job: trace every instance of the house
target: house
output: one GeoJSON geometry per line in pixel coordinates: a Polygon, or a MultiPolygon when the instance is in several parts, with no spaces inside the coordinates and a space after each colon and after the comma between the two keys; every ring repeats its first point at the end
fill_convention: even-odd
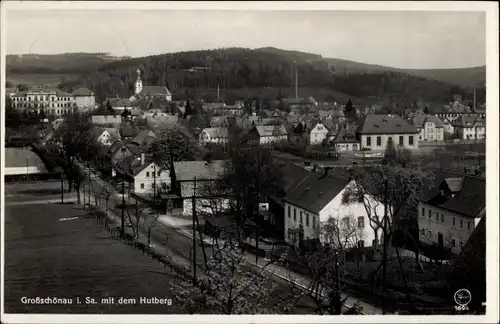
{"type": "Polygon", "coordinates": [[[147,116],[146,118],[146,122],[147,126],[151,129],[155,129],[176,124],[179,120],[179,119],[177,115],[167,114],[162,114],[164,115],[159,115],[147,116]]]}
{"type": "Polygon", "coordinates": [[[347,124],[342,126],[337,132],[334,137],[334,138],[330,143],[334,145],[336,152],[343,152],[350,151],[348,152],[356,151],[360,150],[360,142],[356,137],[355,130],[355,126],[347,124]]]}
{"type": "Polygon", "coordinates": [[[324,143],[324,142],[327,138],[327,136],[330,131],[322,121],[318,120],[317,119],[311,128],[310,128],[308,141],[309,140],[310,145],[316,145],[324,143]]]}
{"type": "Polygon", "coordinates": [[[104,101],[104,105],[107,106],[109,105],[117,114],[120,114],[127,109],[131,109],[135,107],[135,103],[131,101],[127,98],[121,98],[117,97],[115,98],[109,98],[104,101]]]}
{"type": "Polygon", "coordinates": [[[79,88],[74,91],[70,94],[74,97],[76,106],[80,111],[86,111],[95,109],[96,105],[94,93],[90,90],[87,88],[79,88]]]}
{"type": "Polygon", "coordinates": [[[130,140],[125,141],[120,140],[113,142],[108,151],[109,156],[112,162],[115,163],[124,159],[131,156],[137,156],[142,152],[141,148],[137,145],[130,142],[130,140]]]}
{"type": "Polygon", "coordinates": [[[431,245],[437,245],[441,247],[449,249],[455,253],[459,253],[480,221],[485,208],[486,198],[486,183],[485,178],[473,175],[441,170],[440,175],[436,176],[436,184],[434,189],[420,199],[418,204],[419,214],[418,225],[419,223],[419,238],[421,242],[431,245]]]}
{"type": "MultiPolygon", "coordinates": [[[[338,178],[332,176],[328,174],[328,169],[326,168],[323,173],[313,172],[292,189],[285,199],[285,241],[290,244],[296,244],[302,240],[319,239],[322,243],[326,240],[321,233],[321,226],[327,223],[331,218],[335,219],[339,227],[343,225],[348,219],[354,218],[359,232],[356,243],[360,246],[373,246],[375,243],[375,237],[381,238],[381,229],[377,229],[379,232],[376,237],[374,231],[370,226],[367,212],[363,202],[347,204],[343,204],[343,194],[346,189],[355,184],[353,180],[338,178]]],[[[364,198],[373,201],[371,205],[375,206],[371,214],[384,215],[383,204],[375,204],[373,198],[369,197],[364,198]]]]}
{"type": "Polygon", "coordinates": [[[92,129],[92,135],[96,141],[96,142],[101,144],[105,146],[110,146],[116,141],[120,139],[120,138],[119,134],[117,130],[113,128],[106,128],[96,127],[92,129]]]}
{"type": "Polygon", "coordinates": [[[418,148],[418,134],[419,132],[415,126],[410,124],[397,115],[366,115],[356,132],[356,135],[361,144],[361,149],[376,150],[384,151],[390,138],[398,146],[413,150],[418,148]]]}
{"type": "Polygon", "coordinates": [[[269,217],[268,222],[274,229],[271,235],[277,239],[284,240],[285,236],[285,203],[284,199],[288,193],[302,181],[311,174],[311,171],[291,162],[287,161],[282,164],[280,169],[283,175],[282,187],[280,191],[276,192],[267,199],[269,203],[269,217]]]}
{"type": "Polygon", "coordinates": [[[166,86],[149,86],[143,85],[143,83],[140,76],[141,72],[138,68],[137,71],[137,78],[134,85],[135,90],[133,95],[129,101],[136,102],[142,99],[155,99],[159,98],[163,99],[167,101],[172,101],[172,94],[166,86]]]}
{"type": "Polygon", "coordinates": [[[24,91],[17,91],[11,95],[11,104],[13,108],[22,109],[27,109],[31,112],[35,112],[39,114],[43,111],[47,115],[51,115],[53,114],[58,116],[74,112],[78,110],[74,96],[66,92],[56,88],[50,88],[42,86],[43,87],[34,87],[24,91]]]}
{"type": "Polygon", "coordinates": [[[201,145],[205,145],[210,143],[219,144],[226,144],[228,141],[229,136],[228,129],[229,128],[221,127],[213,127],[211,128],[206,128],[202,130],[199,136],[199,141],[201,145]]]}
{"type": "MultiPolygon", "coordinates": [[[[172,188],[178,195],[180,202],[174,204],[182,206],[182,211],[183,215],[192,215],[193,210],[192,199],[193,195],[203,195],[204,190],[216,180],[221,178],[225,172],[227,163],[227,161],[221,160],[214,160],[212,161],[186,161],[174,162],[174,168],[176,183],[172,183],[172,188]],[[195,181],[196,179],[196,188],[195,185],[195,181]]],[[[200,211],[211,212],[210,206],[211,202],[206,199],[200,198],[196,200],[199,205],[197,209],[200,211]]],[[[229,200],[222,199],[221,207],[225,207],[229,204],[229,200]]]]}
{"type": "Polygon", "coordinates": [[[157,136],[152,130],[148,129],[145,129],[141,131],[131,140],[131,143],[133,143],[139,146],[147,146],[151,144],[156,140],[157,136]]]}
{"type": "Polygon", "coordinates": [[[145,153],[142,153],[138,156],[130,156],[124,159],[115,165],[115,170],[119,173],[133,179],[133,189],[135,194],[144,195],[149,195],[155,193],[155,186],[158,191],[167,191],[171,184],[169,170],[163,170],[147,157],[145,153]]]}
{"type": "Polygon", "coordinates": [[[283,125],[278,126],[254,126],[246,135],[244,141],[249,144],[253,144],[264,145],[269,144],[278,143],[282,141],[287,141],[288,135],[287,131],[283,125]]]}
{"type": "Polygon", "coordinates": [[[442,121],[438,118],[432,115],[416,115],[412,120],[412,124],[417,127],[417,129],[419,132],[419,141],[444,141],[444,126],[442,121]]]}
{"type": "Polygon", "coordinates": [[[443,127],[444,131],[444,135],[450,135],[454,134],[454,130],[453,123],[452,121],[445,117],[443,118],[442,119],[443,127]]]}
{"type": "Polygon", "coordinates": [[[92,124],[96,125],[105,126],[105,125],[118,126],[122,124],[122,116],[120,115],[93,115],[92,117],[91,115],[91,120],[92,124]]]}
{"type": "Polygon", "coordinates": [[[120,135],[123,140],[131,140],[137,136],[141,131],[145,129],[144,127],[134,126],[122,126],[120,129],[120,135]]]}
{"type": "Polygon", "coordinates": [[[485,131],[485,121],[481,118],[475,115],[467,116],[463,115],[453,121],[454,135],[460,139],[466,140],[470,140],[472,139],[476,140],[480,140],[484,139],[486,134],[485,131]]]}
{"type": "Polygon", "coordinates": [[[211,118],[209,123],[210,125],[210,127],[228,127],[228,121],[226,117],[227,116],[215,116],[211,118]]]}

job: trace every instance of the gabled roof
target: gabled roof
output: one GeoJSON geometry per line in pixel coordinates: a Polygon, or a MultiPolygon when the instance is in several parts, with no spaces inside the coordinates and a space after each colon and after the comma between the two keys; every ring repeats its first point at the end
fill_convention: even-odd
{"type": "Polygon", "coordinates": [[[110,155],[114,155],[118,150],[125,146],[127,148],[128,148],[133,155],[136,155],[141,153],[141,147],[129,141],[125,141],[119,140],[113,143],[110,147],[109,151],[110,155]]]}
{"type": "Polygon", "coordinates": [[[72,92],[73,97],[74,96],[92,96],[94,95],[92,91],[87,88],[79,88],[72,92]]]}
{"type": "Polygon", "coordinates": [[[211,138],[227,138],[228,136],[228,129],[224,127],[214,127],[210,128],[206,128],[202,130],[202,132],[206,132],[211,138]]]}
{"type": "Polygon", "coordinates": [[[279,136],[288,135],[287,131],[283,125],[279,125],[281,126],[255,126],[255,128],[257,132],[260,137],[275,136],[279,136]]]}
{"type": "Polygon", "coordinates": [[[339,130],[335,136],[333,140],[334,143],[359,143],[359,142],[356,138],[355,133],[355,129],[354,127],[346,128],[346,126],[342,126],[339,130]]]}
{"type": "Polygon", "coordinates": [[[412,121],[415,126],[419,128],[423,128],[424,124],[428,122],[431,122],[435,124],[435,127],[439,128],[443,128],[443,123],[440,119],[433,115],[415,115],[415,116],[412,121]]]}
{"type": "Polygon", "coordinates": [[[222,176],[226,169],[227,161],[223,160],[215,160],[210,162],[204,161],[184,161],[174,162],[174,169],[177,181],[190,180],[196,179],[199,180],[214,180],[218,179],[222,176]]]}
{"type": "Polygon", "coordinates": [[[476,115],[472,115],[468,116],[464,115],[462,115],[453,121],[453,126],[456,127],[472,128],[473,127],[477,124],[479,126],[484,126],[484,123],[483,119],[476,115]]]}
{"type": "Polygon", "coordinates": [[[147,128],[136,126],[122,126],[120,129],[121,138],[122,137],[135,137],[142,131],[147,128]]]}
{"type": "Polygon", "coordinates": [[[145,129],[141,131],[132,139],[132,142],[137,144],[139,145],[143,145],[147,137],[152,137],[157,138],[156,134],[151,130],[147,129],[145,129]]]}
{"type": "Polygon", "coordinates": [[[154,163],[151,159],[146,156],[145,155],[145,160],[143,164],[140,156],[130,156],[125,158],[116,164],[117,167],[123,172],[124,172],[133,177],[137,176],[137,175],[149,166],[153,164],[154,163]]]}
{"type": "Polygon", "coordinates": [[[303,180],[293,189],[290,192],[285,199],[286,202],[304,209],[312,213],[317,214],[340,193],[346,188],[350,181],[345,179],[335,178],[331,176],[313,172],[303,180]]]}
{"type": "Polygon", "coordinates": [[[399,116],[397,115],[366,115],[357,131],[360,135],[383,134],[414,134],[419,133],[417,129],[414,125],[410,125],[399,116]]]}
{"type": "Polygon", "coordinates": [[[459,176],[446,177],[436,189],[432,190],[432,193],[428,195],[422,201],[428,204],[445,209],[470,217],[476,217],[482,208],[484,208],[486,201],[486,183],[484,178],[466,174],[459,176]],[[438,190],[444,186],[448,187],[455,195],[450,198],[442,195],[438,190]]]}
{"type": "Polygon", "coordinates": [[[142,90],[139,94],[139,95],[150,96],[156,96],[160,95],[165,96],[171,96],[171,94],[167,87],[165,86],[144,86],[143,85],[142,90]]]}

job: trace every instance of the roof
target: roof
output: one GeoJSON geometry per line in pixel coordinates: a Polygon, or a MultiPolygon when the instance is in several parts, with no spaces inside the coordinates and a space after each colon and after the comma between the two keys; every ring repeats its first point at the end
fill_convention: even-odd
{"type": "Polygon", "coordinates": [[[145,129],[144,127],[132,126],[122,126],[120,129],[121,138],[122,137],[136,137],[141,131],[145,129]]]}
{"type": "Polygon", "coordinates": [[[36,153],[32,151],[27,149],[15,148],[4,148],[5,160],[5,168],[14,167],[26,167],[45,166],[41,159],[36,153]]]}
{"type": "Polygon", "coordinates": [[[366,115],[357,131],[360,134],[364,134],[368,135],[373,134],[411,134],[418,133],[417,128],[413,125],[411,125],[405,121],[398,115],[366,115]]]}
{"type": "Polygon", "coordinates": [[[156,134],[151,130],[147,129],[145,129],[141,131],[132,139],[132,142],[138,144],[138,145],[142,145],[144,144],[147,137],[152,137],[157,138],[156,134]]]}
{"type": "Polygon", "coordinates": [[[205,132],[212,138],[227,138],[228,136],[228,129],[223,127],[213,127],[211,128],[206,128],[201,132],[205,132]]]}
{"type": "Polygon", "coordinates": [[[470,115],[468,116],[466,115],[462,115],[453,121],[452,125],[455,127],[461,127],[470,128],[475,126],[475,123],[478,123],[478,126],[484,126],[484,122],[483,119],[476,115],[470,115]]]}
{"type": "Polygon", "coordinates": [[[215,180],[219,178],[221,174],[225,172],[226,166],[227,161],[223,160],[215,160],[210,162],[204,161],[184,161],[174,162],[174,169],[177,181],[189,180],[193,180],[195,178],[199,180],[215,180]]]}
{"type": "Polygon", "coordinates": [[[282,173],[284,181],[283,180],[284,190],[286,194],[287,194],[302,181],[312,173],[304,168],[298,165],[288,161],[287,161],[282,164],[280,169],[282,173]]]}
{"type": "Polygon", "coordinates": [[[143,85],[142,90],[139,94],[141,95],[148,96],[162,95],[163,96],[171,96],[171,93],[166,86],[144,86],[143,85]]]}
{"type": "Polygon", "coordinates": [[[149,166],[154,163],[151,159],[146,156],[145,155],[145,159],[144,163],[142,163],[141,158],[141,156],[137,156],[133,155],[135,156],[129,156],[123,159],[119,162],[118,162],[116,166],[124,172],[134,177],[136,176],[142,171],[149,166]]]}
{"type": "Polygon", "coordinates": [[[346,126],[342,126],[335,136],[334,140],[332,141],[335,143],[356,143],[360,142],[356,139],[355,132],[355,127],[346,128],[346,126]]]}
{"type": "Polygon", "coordinates": [[[428,204],[455,212],[470,217],[477,217],[478,213],[484,208],[486,200],[486,183],[485,178],[475,176],[467,174],[463,174],[462,177],[458,177],[454,176],[445,178],[426,198],[422,199],[422,201],[428,204]],[[445,184],[451,191],[457,193],[450,198],[442,195],[438,190],[442,188],[445,184]]]}
{"type": "Polygon", "coordinates": [[[122,121],[122,117],[119,115],[94,115],[92,116],[91,117],[91,122],[94,124],[110,124],[121,123],[122,121]]]}
{"type": "Polygon", "coordinates": [[[283,125],[275,126],[271,126],[267,125],[265,126],[255,126],[257,132],[260,137],[269,136],[277,136],[288,135],[287,131],[283,125]]]}
{"type": "Polygon", "coordinates": [[[434,123],[436,128],[441,128],[443,127],[443,123],[440,119],[433,115],[415,115],[415,116],[412,121],[415,126],[419,128],[423,127],[425,123],[430,122],[434,123]]]}
{"type": "Polygon", "coordinates": [[[128,148],[134,156],[135,155],[141,153],[141,147],[129,141],[124,141],[118,140],[120,141],[115,141],[110,147],[109,151],[111,155],[115,154],[117,150],[122,148],[124,146],[128,148]]]}
{"type": "Polygon", "coordinates": [[[210,126],[213,127],[217,127],[221,126],[225,124],[227,124],[227,118],[224,116],[215,116],[210,119],[210,126]]]}
{"type": "Polygon", "coordinates": [[[133,107],[135,104],[127,98],[110,98],[106,99],[106,102],[110,102],[109,103],[112,108],[119,107],[133,107]]]}
{"type": "Polygon", "coordinates": [[[313,172],[306,178],[302,181],[294,188],[290,192],[285,199],[286,202],[304,209],[316,214],[317,214],[330,202],[346,188],[350,181],[345,179],[336,178],[331,176],[313,172]]]}
{"type": "Polygon", "coordinates": [[[137,102],[137,106],[142,110],[144,110],[157,109],[161,111],[165,110],[169,107],[170,103],[166,98],[162,97],[155,97],[151,99],[148,99],[143,97],[137,102]]]}
{"type": "Polygon", "coordinates": [[[72,92],[73,97],[74,96],[92,96],[94,95],[92,91],[87,88],[79,88],[72,92]]]}

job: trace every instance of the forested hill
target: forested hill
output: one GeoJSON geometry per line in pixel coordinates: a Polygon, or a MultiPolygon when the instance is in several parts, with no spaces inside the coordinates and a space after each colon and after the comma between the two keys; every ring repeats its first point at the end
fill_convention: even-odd
{"type": "MultiPolygon", "coordinates": [[[[187,91],[197,91],[202,94],[203,89],[215,89],[219,85],[221,89],[268,88],[293,89],[295,82],[295,71],[297,71],[299,87],[325,89],[324,93],[341,93],[351,97],[365,98],[369,97],[411,100],[422,100],[434,102],[449,102],[453,94],[461,94],[466,98],[469,91],[459,86],[439,81],[407,74],[399,71],[377,70],[369,70],[365,73],[357,64],[357,69],[342,68],[318,56],[306,53],[285,51],[269,48],[252,50],[240,48],[183,52],[114,61],[101,66],[98,71],[81,77],[79,81],[63,85],[67,90],[82,85],[92,88],[100,100],[110,96],[128,96],[132,93],[137,69],[141,69],[144,85],[168,85],[175,97],[183,97],[187,91]]],[[[326,98],[315,98],[320,101],[326,98]]]]}
{"type": "Polygon", "coordinates": [[[107,53],[65,53],[61,54],[33,54],[11,55],[6,55],[6,64],[7,74],[23,74],[27,73],[31,74],[38,73],[43,74],[78,73],[87,73],[95,71],[99,66],[104,65],[112,61],[130,58],[128,57],[118,57],[112,56],[107,53]]]}

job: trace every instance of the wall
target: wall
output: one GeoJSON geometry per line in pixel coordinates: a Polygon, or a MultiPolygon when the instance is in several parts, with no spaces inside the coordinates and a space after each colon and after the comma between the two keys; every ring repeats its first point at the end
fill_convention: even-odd
{"type": "Polygon", "coordinates": [[[358,143],[336,143],[335,146],[335,148],[337,152],[352,151],[358,151],[360,148],[360,144],[358,143]]]}
{"type": "Polygon", "coordinates": [[[261,144],[265,144],[274,143],[282,141],[287,141],[288,136],[286,135],[282,135],[280,136],[261,136],[260,139],[259,143],[261,144]]]}
{"type": "Polygon", "coordinates": [[[4,174],[7,175],[27,174],[31,174],[47,172],[44,168],[36,166],[30,166],[26,167],[5,167],[4,170],[4,174]]]}
{"type": "MultiPolygon", "coordinates": [[[[154,169],[154,163],[147,167],[134,177],[134,193],[153,193],[153,186],[155,179],[153,175],[154,169]],[[141,189],[141,184],[145,186],[141,189]]],[[[170,181],[169,172],[166,170],[160,171],[158,166],[156,168],[157,174],[156,178],[157,188],[159,188],[161,183],[165,183],[170,187],[170,181]]]]}
{"type": "Polygon", "coordinates": [[[439,141],[444,140],[444,128],[442,127],[436,127],[434,123],[432,122],[426,122],[423,126],[423,127],[419,129],[419,140],[422,141],[439,141]]]}
{"type": "Polygon", "coordinates": [[[419,202],[418,211],[419,215],[418,219],[419,229],[419,240],[429,244],[438,243],[438,233],[443,233],[443,245],[452,249],[453,252],[458,253],[460,250],[460,241],[462,241],[464,246],[479,221],[444,209],[419,202]],[[452,246],[452,239],[455,239],[455,247],[452,246]],[[453,226],[453,218],[455,218],[455,226],[453,226]],[[462,228],[460,228],[460,222],[462,219],[462,228]],[[431,213],[431,217],[429,220],[429,210],[431,213]],[[470,229],[468,229],[468,224],[470,224],[470,229]],[[425,215],[421,214],[425,211],[425,215]],[[425,233],[421,233],[423,229],[425,233]]]}
{"type": "Polygon", "coordinates": [[[403,136],[403,147],[410,149],[418,149],[418,134],[396,134],[384,135],[385,134],[378,135],[361,135],[361,148],[369,148],[372,150],[379,150],[383,151],[386,149],[386,145],[389,137],[392,137],[394,143],[397,147],[399,144],[399,136],[403,136]],[[381,136],[381,144],[379,147],[377,144],[377,137],[381,136]],[[367,137],[371,137],[371,145],[367,147],[367,137]],[[409,139],[413,135],[413,145],[410,146],[409,139]]]}
{"type": "MultiPolygon", "coordinates": [[[[324,224],[331,216],[337,219],[341,219],[351,214],[352,214],[357,221],[358,217],[364,217],[364,228],[362,237],[365,247],[372,246],[375,235],[374,231],[370,226],[368,217],[363,203],[358,203],[346,205],[342,204],[342,196],[344,191],[342,191],[317,214],[312,213],[299,207],[286,202],[285,207],[284,232],[285,241],[290,244],[294,242],[288,235],[288,229],[298,228],[300,223],[300,212],[302,212],[304,236],[304,239],[310,238],[311,239],[320,237],[320,224],[324,224]],[[315,229],[313,226],[312,217],[315,217],[315,229]],[[309,215],[309,225],[306,224],[307,215],[309,215]],[[293,219],[294,209],[296,212],[296,220],[293,219]]],[[[381,204],[375,208],[379,216],[384,214],[384,209],[382,204],[381,204]]],[[[382,232],[380,228],[378,231],[380,240],[382,232]]]]}
{"type": "Polygon", "coordinates": [[[94,109],[95,107],[95,97],[93,96],[76,96],[75,98],[75,102],[78,108],[81,109],[85,110],[88,109],[94,109]]]}
{"type": "Polygon", "coordinates": [[[315,127],[310,131],[309,142],[309,143],[313,145],[316,144],[321,144],[326,137],[329,131],[328,130],[322,123],[319,123],[315,125],[315,127]]]}

